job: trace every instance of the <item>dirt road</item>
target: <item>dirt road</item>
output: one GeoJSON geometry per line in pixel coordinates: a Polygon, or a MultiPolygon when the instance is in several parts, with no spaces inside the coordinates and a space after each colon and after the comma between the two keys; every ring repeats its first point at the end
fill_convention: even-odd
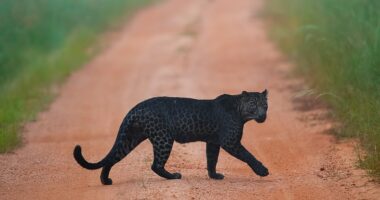
{"type": "Polygon", "coordinates": [[[363,171],[355,169],[355,153],[350,143],[337,144],[332,137],[325,133],[332,125],[324,119],[325,111],[317,106],[310,106],[297,98],[303,82],[289,78],[290,65],[280,54],[268,38],[263,20],[259,15],[263,2],[259,0],[167,0],[142,10],[111,41],[106,49],[82,69],[70,77],[60,90],[60,95],[47,111],[43,112],[36,121],[27,125],[25,129],[25,145],[14,152],[0,156],[0,199],[375,199],[380,196],[379,187],[366,177],[363,171]],[[113,168],[110,175],[115,184],[111,186],[102,186],[99,179],[100,171],[89,171],[79,167],[72,157],[73,146],[78,144],[82,145],[84,156],[90,161],[98,161],[106,154],[113,144],[119,124],[128,110],[141,100],[154,96],[181,96],[199,98],[213,98],[222,93],[239,93],[243,90],[258,91],[269,89],[269,118],[265,124],[250,122],[245,126],[243,144],[261,160],[270,170],[270,176],[263,178],[258,177],[243,163],[222,151],[217,169],[227,177],[222,181],[209,180],[206,173],[205,143],[176,144],[167,165],[169,171],[180,171],[184,177],[180,180],[164,180],[149,170],[152,162],[152,147],[148,141],[144,142],[125,159],[113,168]]]}

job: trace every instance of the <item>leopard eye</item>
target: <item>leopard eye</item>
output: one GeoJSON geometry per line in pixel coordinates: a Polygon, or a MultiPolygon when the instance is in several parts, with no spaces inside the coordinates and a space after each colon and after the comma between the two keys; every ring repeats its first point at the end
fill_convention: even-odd
{"type": "Polygon", "coordinates": [[[266,109],[269,107],[267,106],[269,105],[265,104],[262,106],[266,109]]]}

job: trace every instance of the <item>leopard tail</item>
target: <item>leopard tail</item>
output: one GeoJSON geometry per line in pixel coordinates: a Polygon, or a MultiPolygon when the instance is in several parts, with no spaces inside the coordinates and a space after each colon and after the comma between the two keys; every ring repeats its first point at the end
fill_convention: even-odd
{"type": "Polygon", "coordinates": [[[80,145],[75,146],[73,153],[74,157],[78,164],[84,168],[91,170],[102,168],[102,167],[112,165],[122,159],[140,143],[147,138],[147,137],[140,134],[132,135],[129,133],[128,129],[131,124],[127,117],[123,122],[119,130],[118,135],[114,144],[112,148],[108,154],[100,161],[96,163],[90,163],[85,160],[82,154],[80,145]]]}
{"type": "Polygon", "coordinates": [[[78,164],[84,168],[91,170],[99,169],[99,168],[103,167],[105,163],[105,159],[102,160],[96,163],[91,163],[87,162],[83,156],[81,151],[81,147],[80,145],[76,145],[73,153],[74,157],[78,164]]]}

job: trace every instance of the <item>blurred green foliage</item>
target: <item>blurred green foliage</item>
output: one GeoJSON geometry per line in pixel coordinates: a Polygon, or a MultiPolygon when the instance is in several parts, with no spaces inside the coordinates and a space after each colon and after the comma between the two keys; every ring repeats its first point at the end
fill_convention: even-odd
{"type": "Polygon", "coordinates": [[[362,166],[368,169],[376,175],[380,176],[380,1],[374,0],[269,0],[266,7],[266,11],[271,23],[271,35],[279,45],[298,65],[297,71],[306,76],[312,86],[318,89],[320,93],[327,94],[323,96],[324,100],[334,108],[336,116],[344,125],[337,130],[338,136],[358,137],[362,142],[363,146],[367,151],[365,158],[360,158],[362,166]]]}
{"type": "Polygon", "coordinates": [[[1,0],[0,5],[0,132],[0,152],[6,152],[19,143],[20,139],[19,131],[25,121],[32,120],[35,116],[52,98],[51,86],[60,82],[88,59],[91,55],[89,48],[94,46],[99,34],[137,8],[153,0],[1,0]]]}

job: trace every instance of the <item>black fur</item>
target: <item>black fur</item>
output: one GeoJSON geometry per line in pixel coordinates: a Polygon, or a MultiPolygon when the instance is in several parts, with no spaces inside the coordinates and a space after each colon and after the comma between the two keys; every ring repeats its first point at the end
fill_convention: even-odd
{"type": "Polygon", "coordinates": [[[160,176],[169,179],[181,179],[181,174],[167,172],[164,167],[169,157],[174,141],[181,143],[199,141],[203,141],[207,143],[206,150],[208,174],[210,178],[217,179],[224,179],[223,175],[216,172],[216,166],[218,159],[220,148],[222,148],[230,154],[248,164],[257,175],[262,176],[266,176],[269,174],[267,168],[242,146],[241,141],[244,123],[250,120],[254,120],[260,123],[264,122],[266,118],[267,108],[267,92],[266,90],[261,93],[255,92],[247,92],[243,91],[241,95],[230,95],[224,94],[212,100],[199,100],[187,98],[167,97],[156,97],[142,102],[133,108],[124,119],[121,125],[114,145],[106,157],[97,163],[88,163],[83,157],[81,153],[81,149],[78,144],[74,150],[74,158],[81,166],[87,169],[97,169],[102,167],[101,178],[101,182],[106,185],[112,184],[112,180],[109,177],[109,173],[113,165],[120,161],[145,139],[149,139],[153,146],[154,154],[154,160],[151,169],[160,176]]]}

